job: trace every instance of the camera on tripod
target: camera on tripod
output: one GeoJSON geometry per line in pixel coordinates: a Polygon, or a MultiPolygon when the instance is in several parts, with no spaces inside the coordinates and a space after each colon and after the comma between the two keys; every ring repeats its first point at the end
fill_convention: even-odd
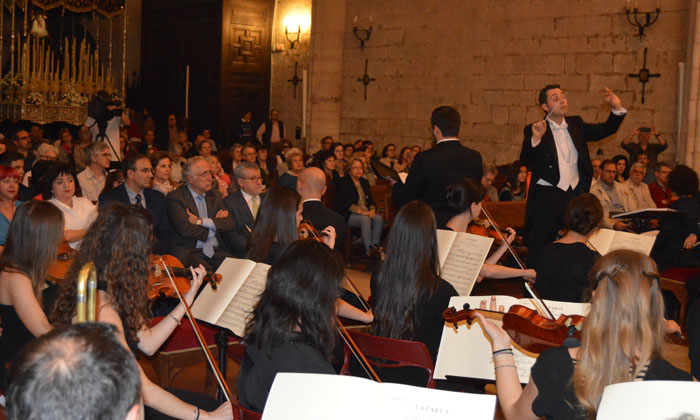
{"type": "Polygon", "coordinates": [[[94,99],[88,103],[88,116],[93,118],[98,128],[98,137],[104,138],[106,134],[107,123],[114,117],[119,117],[122,115],[121,102],[112,98],[107,91],[101,90],[96,95],[94,99]],[[115,107],[112,109],[108,109],[111,107],[115,107]]]}

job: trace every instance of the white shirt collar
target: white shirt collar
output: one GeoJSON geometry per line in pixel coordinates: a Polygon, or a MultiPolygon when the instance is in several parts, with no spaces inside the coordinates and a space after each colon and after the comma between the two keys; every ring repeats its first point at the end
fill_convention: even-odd
{"type": "Polygon", "coordinates": [[[459,139],[455,137],[451,137],[453,138],[444,138],[436,143],[437,144],[438,144],[449,141],[459,141],[459,139]]]}
{"type": "Polygon", "coordinates": [[[303,203],[314,201],[321,202],[321,199],[314,198],[310,198],[308,199],[302,200],[302,204],[303,203]]]}
{"type": "Polygon", "coordinates": [[[561,124],[558,124],[548,117],[547,120],[552,130],[559,130],[568,128],[568,123],[567,123],[565,118],[563,119],[561,124]]]}

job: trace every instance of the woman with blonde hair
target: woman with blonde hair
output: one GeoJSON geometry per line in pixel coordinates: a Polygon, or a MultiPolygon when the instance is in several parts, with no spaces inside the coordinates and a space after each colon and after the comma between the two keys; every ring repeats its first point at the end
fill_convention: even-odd
{"type": "Polygon", "coordinates": [[[661,357],[664,329],[664,306],[655,262],[637,251],[616,250],[600,258],[592,270],[590,277],[593,291],[590,310],[583,325],[581,346],[548,349],[541,353],[532,368],[529,383],[522,389],[518,378],[509,335],[496,323],[476,314],[493,345],[496,383],[499,400],[506,419],[576,419],[595,418],[605,386],[617,383],[642,380],[693,380],[692,376],[676,368],[661,357]]]}

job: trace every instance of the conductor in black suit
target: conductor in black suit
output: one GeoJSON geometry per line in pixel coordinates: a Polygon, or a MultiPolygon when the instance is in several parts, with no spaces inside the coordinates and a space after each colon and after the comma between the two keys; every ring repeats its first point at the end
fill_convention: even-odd
{"type": "Polygon", "coordinates": [[[542,109],[547,115],[544,120],[539,121],[525,127],[520,161],[532,171],[532,175],[525,216],[525,240],[528,247],[528,258],[530,268],[536,268],[533,263],[537,261],[543,247],[556,239],[558,230],[563,226],[563,216],[570,200],[576,195],[589,192],[593,171],[587,143],[597,141],[616,133],[627,111],[622,107],[620,99],[607,87],[604,96],[605,102],[611,105],[612,111],[604,123],[591,124],[584,122],[580,116],[566,116],[568,109],[567,97],[558,85],[547,85],[540,91],[539,102],[542,109]]]}
{"type": "Polygon", "coordinates": [[[236,258],[245,258],[247,247],[248,238],[253,227],[257,213],[263,197],[262,193],[263,187],[260,168],[257,164],[243,161],[234,170],[234,181],[238,189],[227,197],[224,201],[224,205],[235,223],[235,228],[227,232],[223,236],[224,241],[230,251],[236,258]]]}
{"type": "Polygon", "coordinates": [[[346,227],[345,219],[338,213],[324,206],[321,199],[326,190],[326,176],[323,170],[315,167],[310,167],[305,169],[300,173],[297,185],[297,191],[301,196],[303,209],[302,214],[303,219],[310,221],[317,231],[322,232],[327,226],[333,226],[336,232],[335,249],[342,249],[346,227]]]}
{"type": "Polygon", "coordinates": [[[154,230],[155,240],[153,252],[159,255],[170,254],[172,235],[166,205],[165,196],[160,192],[150,188],[153,172],[152,166],[149,158],[142,154],[134,153],[123,158],[122,165],[125,182],[113,189],[100,194],[98,202],[100,211],[109,203],[116,202],[128,205],[132,204],[142,206],[149,212],[154,230]]]}
{"type": "Polygon", "coordinates": [[[423,152],[418,153],[414,159],[405,184],[398,183],[394,184],[392,193],[394,201],[400,207],[412,200],[419,200],[429,205],[435,213],[438,226],[444,225],[449,217],[447,210],[446,187],[463,178],[469,178],[479,183],[482,176],[482,159],[480,153],[476,151],[463,146],[457,137],[460,129],[461,119],[457,110],[449,106],[440,106],[433,111],[431,117],[431,133],[436,143],[434,147],[423,152]]]}

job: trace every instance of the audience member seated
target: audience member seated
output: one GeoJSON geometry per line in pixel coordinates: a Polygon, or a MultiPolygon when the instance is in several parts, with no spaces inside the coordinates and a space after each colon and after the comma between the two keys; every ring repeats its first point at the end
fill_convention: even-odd
{"type": "Polygon", "coordinates": [[[48,287],[46,280],[49,266],[55,260],[60,242],[63,236],[63,214],[54,206],[44,201],[30,201],[20,207],[9,228],[2,257],[0,261],[0,326],[2,330],[0,337],[0,383],[4,383],[6,364],[12,361],[19,350],[26,344],[35,338],[49,332],[52,328],[45,314],[50,310],[52,291],[55,296],[55,291],[48,287]]]}
{"type": "Polygon", "coordinates": [[[210,165],[214,182],[214,190],[218,191],[223,199],[228,196],[231,182],[231,179],[229,175],[225,173],[217,156],[211,155],[206,157],[206,162],[210,165]]]}
{"type": "MultiPolygon", "coordinates": [[[[150,264],[149,257],[153,244],[153,233],[150,227],[148,212],[138,206],[127,206],[117,203],[113,203],[102,210],[84,240],[84,245],[77,254],[65,281],[61,283],[59,296],[50,318],[57,328],[66,328],[75,321],[76,309],[77,280],[79,271],[88,261],[94,263],[97,281],[97,321],[112,324],[117,328],[119,343],[135,355],[139,352],[154,355],[180,323],[186,311],[181,302],[155,326],[150,326],[150,303],[148,297],[150,264]]],[[[201,413],[205,418],[232,419],[233,413],[230,404],[226,403],[217,408],[218,404],[212,397],[180,390],[166,390],[152,383],[139,367],[142,386],[142,394],[146,408],[145,418],[166,418],[193,419],[200,416],[200,409],[210,411],[201,413]]],[[[206,273],[203,267],[191,268],[192,282],[189,290],[182,298],[191,305],[206,273]]]]}
{"type": "Polygon", "coordinates": [[[346,226],[344,219],[340,214],[324,206],[321,199],[326,191],[326,178],[324,173],[319,168],[311,167],[303,170],[299,177],[297,191],[301,197],[303,219],[310,221],[315,228],[319,231],[323,231],[327,226],[333,226],[337,236],[335,245],[336,249],[340,249],[343,245],[346,226]]]}
{"type": "MultiPolygon", "coordinates": [[[[543,350],[532,368],[528,384],[523,388],[519,382],[509,336],[498,324],[477,314],[481,324],[491,340],[494,358],[496,385],[499,403],[506,419],[536,419],[542,417],[553,419],[574,419],[595,418],[604,388],[610,384],[640,380],[693,380],[692,376],[676,368],[662,358],[664,323],[664,305],[655,265],[651,259],[637,252],[626,250],[616,250],[600,258],[592,270],[592,286],[595,290],[583,328],[581,344],[577,347],[563,347],[543,350]]],[[[491,309],[496,309],[497,302],[492,302],[491,309]]]]}
{"type": "Polygon", "coordinates": [[[612,158],[612,160],[616,165],[616,172],[615,181],[620,183],[624,183],[628,179],[629,175],[629,164],[628,160],[625,156],[621,155],[617,155],[612,158]]]}
{"type": "Polygon", "coordinates": [[[336,159],[334,153],[330,151],[326,151],[319,154],[318,156],[320,164],[320,168],[322,169],[326,176],[326,184],[332,187],[337,186],[341,178],[340,174],[336,169],[336,159]]]}
{"type": "Polygon", "coordinates": [[[698,189],[698,175],[690,167],[683,165],[678,165],[670,172],[668,185],[674,195],[678,198],[669,206],[671,209],[683,211],[687,213],[667,217],[661,220],[658,234],[650,255],[657,263],[661,271],[674,267],[700,267],[700,248],[696,246],[700,232],[698,225],[700,218],[700,204],[697,199],[698,189]]]}
{"type": "Polygon", "coordinates": [[[362,160],[354,158],[349,161],[348,176],[340,179],[335,194],[337,209],[345,219],[348,226],[360,228],[363,243],[367,254],[377,256],[383,228],[383,219],[376,211],[376,204],[372,196],[369,182],[364,177],[364,166],[362,160]]]}
{"type": "Polygon", "coordinates": [[[392,143],[388,143],[383,149],[381,155],[380,162],[387,166],[391,167],[392,169],[396,169],[396,165],[398,161],[396,157],[396,145],[392,143]]]}
{"type": "Polygon", "coordinates": [[[622,148],[628,152],[630,156],[630,162],[633,163],[637,161],[640,153],[645,152],[649,159],[649,163],[652,168],[656,168],[658,161],[658,155],[662,152],[667,149],[668,145],[654,125],[650,127],[638,127],[626,138],[621,143],[622,148]],[[650,138],[651,133],[658,139],[658,144],[650,144],[650,138]],[[638,143],[632,142],[635,136],[638,138],[638,143]]]}
{"type": "Polygon", "coordinates": [[[336,142],[331,145],[331,151],[335,157],[335,169],[338,174],[338,176],[342,178],[346,175],[346,171],[347,163],[344,152],[344,147],[342,143],[336,142]]]}
{"type": "Polygon", "coordinates": [[[599,182],[601,173],[602,171],[601,164],[602,166],[602,160],[597,158],[595,158],[591,160],[591,162],[593,171],[592,182],[591,180],[591,185],[595,183],[599,182]]]}
{"type": "Polygon", "coordinates": [[[346,161],[346,165],[347,167],[347,163],[354,153],[355,152],[354,147],[352,143],[347,143],[345,144],[344,145],[344,158],[346,161]]]}
{"type": "Polygon", "coordinates": [[[143,141],[139,143],[138,150],[139,153],[149,155],[154,152],[158,150],[155,144],[156,138],[155,131],[151,129],[148,129],[144,131],[143,141]]]}
{"type": "Polygon", "coordinates": [[[481,178],[481,184],[486,190],[485,200],[495,202],[499,201],[499,194],[496,188],[492,185],[498,173],[497,166],[493,163],[488,162],[483,164],[483,174],[481,178]]]}
{"type": "MultiPolygon", "coordinates": [[[[51,194],[47,195],[42,194],[42,190],[41,181],[43,174],[47,171],[49,167],[53,166],[56,162],[52,161],[40,161],[35,163],[32,169],[33,175],[30,180],[29,188],[20,188],[18,196],[18,199],[23,202],[28,201],[33,199],[38,200],[47,200],[51,198],[51,194]]],[[[21,183],[22,187],[24,187],[21,183]]]]}
{"type": "Polygon", "coordinates": [[[78,143],[73,148],[73,160],[75,165],[75,169],[78,173],[83,171],[88,165],[87,158],[86,149],[90,146],[91,142],[91,137],[90,132],[87,126],[83,125],[78,129],[78,143]]]}
{"type": "Polygon", "coordinates": [[[235,224],[235,228],[227,232],[223,237],[224,242],[232,254],[237,258],[242,258],[246,255],[247,249],[248,239],[253,228],[261,204],[263,187],[260,170],[257,164],[246,161],[236,167],[234,174],[234,181],[237,185],[237,190],[224,199],[224,204],[235,224]]]}
{"type": "Polygon", "coordinates": [[[646,152],[640,152],[638,155],[638,162],[644,166],[645,175],[643,179],[643,182],[648,185],[654,181],[655,176],[653,168],[650,166],[650,162],[648,156],[646,152]]]}
{"type": "Polygon", "coordinates": [[[537,267],[538,272],[536,286],[541,298],[550,300],[572,302],[583,302],[590,294],[590,283],[588,275],[600,255],[597,251],[588,247],[588,237],[599,229],[603,215],[603,209],[598,199],[591,194],[585,193],[574,198],[570,203],[564,216],[564,222],[567,232],[564,237],[545,246],[540,255],[537,267]]]}
{"type": "Polygon", "coordinates": [[[15,146],[17,152],[24,156],[24,168],[31,168],[35,158],[35,154],[31,153],[32,149],[32,143],[29,134],[26,130],[21,129],[14,132],[12,139],[15,146]]]}
{"type": "Polygon", "coordinates": [[[526,199],[527,189],[527,184],[526,186],[528,170],[526,166],[520,164],[520,161],[516,161],[511,164],[506,182],[501,189],[499,195],[499,201],[523,201],[526,199]]]}
{"type": "MultiPolygon", "coordinates": [[[[36,150],[33,152],[36,156],[33,166],[36,166],[37,163],[43,161],[57,161],[59,153],[59,148],[48,143],[40,143],[36,150]]],[[[32,168],[31,170],[26,171],[22,182],[26,187],[29,187],[29,184],[32,177],[32,168]]]]}
{"type": "Polygon", "coordinates": [[[204,265],[208,271],[215,271],[224,259],[233,256],[222,247],[222,236],[235,228],[234,220],[230,217],[219,194],[212,189],[213,181],[210,167],[203,156],[195,156],[187,160],[183,169],[184,184],[167,195],[166,200],[169,219],[173,230],[172,253],[186,266],[204,265]]]}
{"type": "Polygon", "coordinates": [[[655,172],[655,179],[649,186],[650,195],[658,208],[668,208],[672,201],[672,194],[670,189],[668,186],[669,175],[671,172],[671,168],[669,164],[660,161],[655,172]]]}
{"type": "Polygon", "coordinates": [[[41,177],[41,186],[44,197],[51,197],[48,201],[62,211],[64,216],[64,238],[72,249],[78,249],[85,234],[97,216],[97,208],[88,198],[75,196],[75,183],[71,169],[68,165],[60,162],[54,162],[41,177]]]}
{"type": "MultiPolygon", "coordinates": [[[[372,327],[372,334],[389,338],[420,341],[424,343],[431,355],[435,360],[444,323],[442,313],[449,305],[450,297],[459,295],[453,286],[439,277],[438,255],[435,218],[431,208],[418,200],[405,204],[397,214],[388,237],[385,259],[373,273],[370,283],[373,313],[375,317],[372,327]]],[[[387,369],[380,372],[381,380],[416,385],[425,385],[425,375],[410,368],[406,369],[387,369]]]]}
{"type": "Polygon", "coordinates": [[[26,347],[12,366],[7,391],[6,414],[8,420],[18,420],[48,418],[59,419],[92,419],[137,420],[143,418],[143,409],[141,397],[141,381],[136,360],[118,341],[116,326],[103,323],[81,323],[43,335],[26,347]]]}
{"type": "Polygon", "coordinates": [[[322,162],[321,155],[327,152],[331,152],[331,147],[334,142],[333,138],[330,136],[326,136],[321,139],[321,148],[312,156],[310,160],[306,162],[306,166],[314,165],[322,168],[322,162]]]}
{"type": "Polygon", "coordinates": [[[166,195],[177,187],[177,184],[170,179],[172,168],[170,157],[166,152],[154,152],[149,159],[153,170],[152,173],[152,184],[150,187],[157,191],[161,192],[164,195],[166,195]]]}
{"type": "Polygon", "coordinates": [[[407,173],[410,168],[410,164],[412,161],[412,157],[411,148],[406,146],[401,149],[398,160],[396,164],[394,169],[399,173],[403,172],[407,173]]]}
{"type": "Polygon", "coordinates": [[[650,193],[649,186],[643,182],[644,177],[646,172],[646,168],[642,162],[636,162],[631,166],[629,179],[626,182],[626,187],[632,192],[632,196],[636,202],[634,209],[656,208],[657,207],[650,193]]]}
{"type": "Polygon", "coordinates": [[[266,187],[270,187],[276,180],[276,175],[274,162],[270,161],[267,147],[263,145],[258,145],[256,148],[257,163],[261,170],[261,175],[263,179],[263,183],[266,187]]]}
{"type": "MultiPolygon", "coordinates": [[[[126,205],[136,205],[145,208],[149,213],[155,237],[154,246],[152,252],[159,255],[169,254],[171,249],[172,235],[171,227],[168,215],[168,211],[164,195],[160,192],[149,187],[153,176],[151,164],[151,160],[142,154],[134,153],[126,156],[122,162],[124,179],[124,183],[111,190],[99,195],[99,208],[101,212],[110,203],[116,202],[126,205]]],[[[158,155],[163,152],[155,152],[152,156],[158,155]]]]}
{"type": "MultiPolygon", "coordinates": [[[[331,354],[336,344],[336,301],[341,292],[341,283],[344,273],[344,264],[339,255],[323,244],[310,240],[300,240],[289,245],[268,272],[266,286],[247,323],[244,338],[247,345],[237,380],[238,400],[246,409],[262,412],[270,389],[277,372],[285,372],[336,374],[330,362],[331,354]]],[[[283,189],[289,195],[297,194],[287,189],[283,189]]]]}
{"type": "Polygon", "coordinates": [[[105,185],[104,189],[102,190],[101,195],[108,191],[118,187],[119,186],[124,183],[124,177],[123,172],[119,170],[116,170],[109,173],[106,178],[105,185]]]}
{"type": "Polygon", "coordinates": [[[237,166],[241,164],[242,158],[242,152],[243,146],[240,144],[233,144],[230,149],[231,161],[232,167],[231,165],[230,173],[234,173],[233,172],[237,166]]]}
{"type": "Polygon", "coordinates": [[[19,152],[8,151],[0,154],[0,165],[10,167],[16,170],[19,179],[18,194],[24,196],[27,192],[28,188],[21,183],[24,177],[25,170],[24,169],[24,158],[19,152]]]}
{"type": "Polygon", "coordinates": [[[77,178],[79,184],[82,192],[82,196],[87,198],[93,202],[97,202],[99,197],[100,192],[104,189],[107,170],[110,166],[110,158],[111,156],[108,144],[104,142],[95,142],[86,148],[87,166],[82,172],[78,173],[77,178]]]}
{"type": "Polygon", "coordinates": [[[14,168],[7,166],[0,166],[0,255],[2,254],[5,244],[7,234],[12,220],[21,201],[16,200],[20,182],[20,178],[18,172],[14,168]]]}
{"type": "Polygon", "coordinates": [[[197,151],[199,156],[205,157],[205,158],[211,155],[212,155],[213,147],[213,141],[206,139],[205,139],[200,142],[196,145],[197,151]]]}
{"type": "MultiPolygon", "coordinates": [[[[463,179],[447,187],[447,205],[446,212],[448,220],[445,226],[438,227],[457,232],[467,232],[468,225],[481,215],[483,201],[485,197],[485,188],[471,179],[463,178],[463,179]]],[[[507,245],[503,242],[500,247],[486,259],[479,274],[479,283],[484,277],[491,278],[507,278],[522,277],[529,281],[535,282],[536,272],[532,269],[517,269],[496,264],[507,250],[507,245]]],[[[515,231],[508,227],[505,233],[507,242],[511,243],[515,237],[515,231]]]]}
{"type": "Polygon", "coordinates": [[[297,191],[297,186],[298,178],[300,174],[304,169],[303,156],[299,153],[292,153],[288,155],[286,163],[289,165],[289,169],[281,175],[278,182],[278,186],[284,187],[297,191]]]}
{"type": "Polygon", "coordinates": [[[602,170],[599,182],[591,185],[590,192],[597,197],[601,204],[603,209],[603,227],[618,230],[627,230],[631,228],[633,224],[610,218],[610,212],[626,212],[633,211],[636,207],[636,201],[632,192],[628,189],[624,183],[617,182],[615,179],[618,174],[618,167],[613,160],[605,160],[602,164],[602,170]]]}
{"type": "Polygon", "coordinates": [[[184,163],[182,146],[179,144],[170,144],[168,147],[168,154],[170,158],[171,163],[171,167],[170,180],[174,183],[179,186],[182,181],[182,167],[184,163]]]}

